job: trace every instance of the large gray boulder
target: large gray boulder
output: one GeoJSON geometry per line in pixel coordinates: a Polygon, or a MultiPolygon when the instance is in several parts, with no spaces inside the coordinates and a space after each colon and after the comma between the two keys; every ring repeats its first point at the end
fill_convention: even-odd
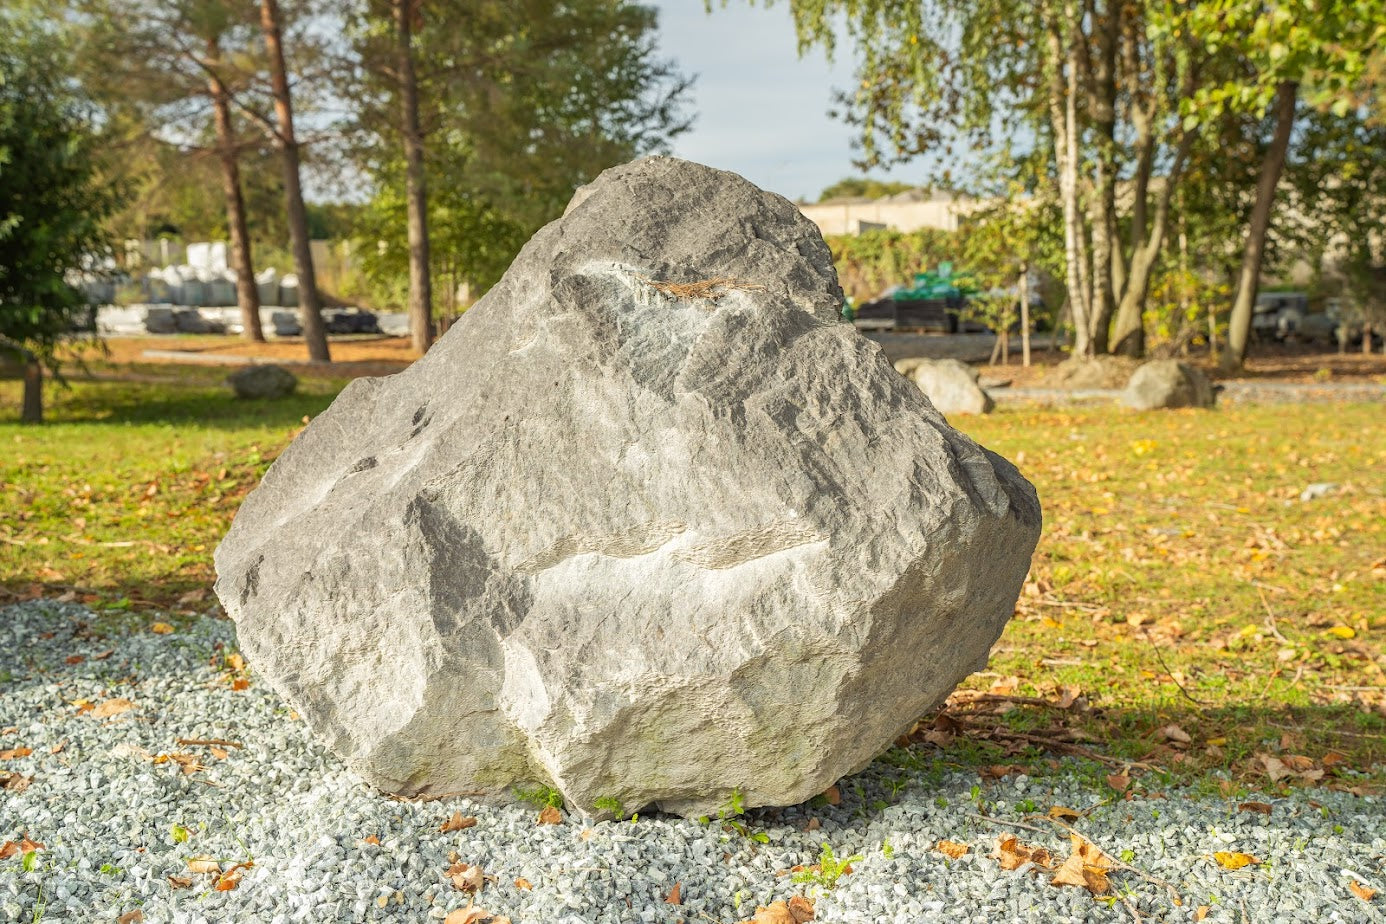
{"type": "Polygon", "coordinates": [[[691,814],[713,812],[739,790],[745,806],[798,804],[863,766],[980,667],[1013,610],[1041,525],[1036,492],[1012,465],[952,429],[871,343],[837,318],[842,294],[820,233],[791,203],[732,174],[669,158],[649,158],[607,171],[580,193],[577,205],[530,240],[500,283],[415,364],[393,377],[355,380],[277,459],[217,550],[218,592],[251,664],[361,776],[384,790],[411,795],[460,792],[507,797],[513,784],[553,784],[576,810],[599,812],[598,801],[691,814]]]}
{"type": "Polygon", "coordinates": [[[1140,410],[1192,407],[1199,408],[1212,408],[1215,402],[1215,392],[1209,379],[1200,369],[1172,359],[1153,361],[1143,364],[1135,371],[1122,395],[1122,401],[1125,406],[1140,410]]]}
{"type": "Polygon", "coordinates": [[[945,414],[987,414],[995,408],[995,402],[979,384],[980,374],[976,368],[955,359],[908,358],[894,363],[897,371],[916,384],[939,412],[945,414]]]}
{"type": "Polygon", "coordinates": [[[253,364],[240,369],[228,376],[227,381],[237,396],[244,399],[265,399],[282,397],[292,394],[297,388],[298,380],[292,373],[280,366],[272,364],[253,364]]]}

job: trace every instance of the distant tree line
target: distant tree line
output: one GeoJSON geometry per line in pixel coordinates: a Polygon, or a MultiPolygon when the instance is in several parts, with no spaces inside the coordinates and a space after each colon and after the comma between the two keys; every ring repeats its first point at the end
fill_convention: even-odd
{"type": "MultiPolygon", "coordinates": [[[[0,186],[22,182],[43,142],[85,166],[66,165],[65,182],[82,187],[68,202],[84,216],[86,239],[44,277],[54,294],[6,293],[0,333],[52,357],[53,338],[13,321],[22,303],[56,331],[70,328],[57,303],[77,300],[71,273],[115,255],[111,241],[173,233],[227,238],[246,337],[263,340],[255,278],[258,253],[289,251],[297,275],[305,338],[312,360],[330,360],[309,241],[317,231],[356,238],[366,275],[381,288],[396,286],[408,307],[413,345],[423,352],[435,336],[435,276],[442,272],[450,289],[483,290],[495,281],[528,236],[559,213],[575,188],[606,167],[660,150],[689,124],[683,112],[689,82],[657,55],[654,9],[626,0],[262,0],[252,3],[223,0],[1,0],[5,104],[0,186]],[[310,206],[302,189],[308,179],[346,201],[338,207],[310,206]],[[27,142],[18,135],[38,123],[62,136],[27,142]]],[[[44,236],[19,206],[4,198],[0,203],[0,246],[44,236]]],[[[0,268],[6,279],[27,273],[17,261],[0,268]]],[[[50,207],[31,194],[28,204],[41,213],[50,207]]]]}
{"type": "Polygon", "coordinates": [[[836,45],[843,22],[858,68],[853,88],[839,95],[838,108],[860,137],[863,167],[898,164],[928,154],[946,181],[960,171],[981,196],[999,195],[1014,202],[1052,204],[1057,218],[1012,243],[1021,252],[1059,241],[1065,312],[1077,355],[1146,353],[1152,292],[1174,294],[1185,307],[1201,299],[1226,322],[1226,362],[1239,367],[1246,354],[1253,306],[1266,259],[1296,253],[1334,254],[1341,294],[1369,320],[1385,321],[1386,256],[1381,234],[1386,156],[1381,137],[1386,81],[1386,7],[1377,0],[1203,0],[1189,3],[1133,0],[793,0],[790,4],[802,47],[836,45]],[[1227,279],[1227,304],[1206,296],[1227,279]],[[1189,295],[1194,280],[1205,283],[1204,292],[1189,295]]]}

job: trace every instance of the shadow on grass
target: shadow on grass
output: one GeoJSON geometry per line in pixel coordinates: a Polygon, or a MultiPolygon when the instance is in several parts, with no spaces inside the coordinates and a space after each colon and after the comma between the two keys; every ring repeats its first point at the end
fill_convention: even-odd
{"type": "Polygon", "coordinates": [[[251,400],[237,398],[224,386],[201,384],[83,381],[72,382],[69,387],[50,387],[47,391],[46,421],[52,425],[160,425],[191,425],[232,430],[253,427],[284,427],[322,412],[345,383],[341,381],[310,380],[300,383],[300,391],[282,398],[251,400]]]}

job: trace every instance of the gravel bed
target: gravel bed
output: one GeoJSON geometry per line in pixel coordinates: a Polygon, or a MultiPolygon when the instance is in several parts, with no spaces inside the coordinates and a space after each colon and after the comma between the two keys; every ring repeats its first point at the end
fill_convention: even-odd
{"type": "Polygon", "coordinates": [[[1381,799],[1319,789],[1273,800],[1271,815],[1238,810],[1235,802],[1175,793],[1104,804],[1104,768],[1064,762],[1053,777],[1009,776],[993,782],[945,768],[928,749],[893,752],[841,785],[842,802],[749,813],[734,827],[657,815],[624,822],[593,822],[569,815],[559,825],[539,825],[533,805],[486,805],[460,798],[427,803],[397,802],[372,791],[318,744],[285,704],[257,681],[238,691],[218,665],[235,647],[234,627],[223,619],[195,618],[161,634],[150,630],[158,616],[100,614],[71,603],[31,602],[0,609],[0,755],[0,774],[15,774],[0,795],[0,841],[29,838],[46,846],[0,859],[0,922],[112,921],[139,908],[145,922],[436,922],[469,900],[445,876],[453,855],[491,875],[476,904],[520,922],[733,922],[751,918],[757,905],[802,894],[815,899],[820,922],[950,922],[1159,920],[1229,922],[1353,922],[1386,920],[1386,808],[1381,799]],[[1106,852],[1139,870],[1113,872],[1116,898],[1096,899],[1080,888],[1052,886],[1042,872],[1003,871],[992,856],[1002,833],[1067,857],[1068,834],[1038,817],[1056,804],[1087,813],[1073,824],[1106,852]],[[831,889],[782,874],[795,864],[814,864],[824,843],[853,866],[831,889]],[[254,860],[235,889],[217,892],[212,875],[188,872],[192,857],[211,857],[226,865],[254,860]],[[1230,872],[1211,859],[1218,850],[1253,854],[1261,863],[1230,872]],[[439,826],[455,812],[479,819],[474,827],[442,833],[439,826]],[[953,861],[934,848],[942,838],[968,845],[969,853],[953,861]],[[134,707],[101,719],[101,702],[127,698],[134,707]],[[205,766],[191,773],[167,755],[192,754],[205,766]],[[179,744],[179,739],[229,739],[242,747],[179,744]],[[1353,882],[1383,893],[1366,903],[1349,889],[1353,882]],[[191,877],[192,885],[176,889],[168,877],[191,877]],[[677,882],[682,904],[664,901],[677,882]]]}

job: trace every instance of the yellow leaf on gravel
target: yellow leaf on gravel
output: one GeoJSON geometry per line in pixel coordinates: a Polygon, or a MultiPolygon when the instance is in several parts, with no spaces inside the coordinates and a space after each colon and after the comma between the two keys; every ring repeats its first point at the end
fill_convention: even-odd
{"type": "Polygon", "coordinates": [[[1371,902],[1377,893],[1376,890],[1365,886],[1356,880],[1349,881],[1349,889],[1358,898],[1365,902],[1371,902]]]}
{"type": "Polygon", "coordinates": [[[1259,860],[1253,856],[1245,853],[1220,851],[1213,855],[1216,862],[1224,869],[1235,870],[1251,865],[1259,864],[1259,860]]]}
{"type": "Polygon", "coordinates": [[[157,634],[170,634],[175,632],[175,628],[170,624],[162,622],[156,622],[151,625],[150,630],[157,634]]]}
{"type": "Polygon", "coordinates": [[[969,846],[948,840],[940,840],[934,848],[952,859],[958,859],[967,854],[969,850],[969,846]]]}
{"type": "Polygon", "coordinates": [[[495,915],[484,909],[475,907],[470,903],[466,908],[458,909],[448,913],[444,920],[444,924],[511,924],[510,919],[504,916],[495,915]]]}
{"type": "Polygon", "coordinates": [[[117,716],[135,707],[135,703],[128,699],[122,698],[117,698],[104,701],[93,708],[90,713],[95,718],[102,719],[117,716]]]}
{"type": "Polygon", "coordinates": [[[1106,873],[1113,867],[1111,862],[1098,847],[1077,834],[1071,836],[1073,852],[1060,866],[1051,880],[1052,884],[1058,886],[1069,885],[1087,889],[1093,895],[1105,894],[1110,888],[1106,873]]]}
{"type": "Polygon", "coordinates": [[[192,857],[187,862],[187,866],[190,872],[199,874],[220,873],[221,869],[219,862],[207,857],[192,857]]]}
{"type": "Polygon", "coordinates": [[[1055,819],[1069,821],[1081,818],[1081,814],[1077,811],[1060,805],[1053,805],[1048,812],[1048,816],[1055,819]]]}

